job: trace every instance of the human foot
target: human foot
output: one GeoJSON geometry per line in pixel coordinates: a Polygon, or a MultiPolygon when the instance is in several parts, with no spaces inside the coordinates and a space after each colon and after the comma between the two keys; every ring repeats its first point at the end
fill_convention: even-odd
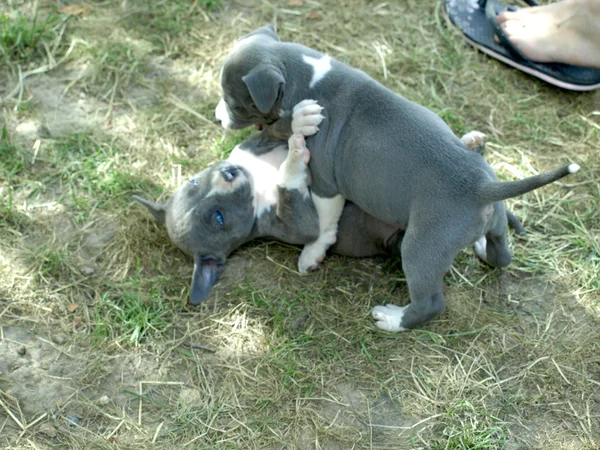
{"type": "Polygon", "coordinates": [[[498,15],[498,20],[508,38],[525,56],[533,61],[542,62],[557,62],[586,67],[600,67],[600,0],[564,0],[559,2],[537,7],[523,8],[515,12],[504,11],[498,15]]]}

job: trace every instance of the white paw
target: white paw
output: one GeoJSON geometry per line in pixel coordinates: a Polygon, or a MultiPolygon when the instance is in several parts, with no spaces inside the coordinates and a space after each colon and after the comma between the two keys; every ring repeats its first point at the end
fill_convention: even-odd
{"type": "Polygon", "coordinates": [[[487,263],[487,241],[485,236],[481,236],[474,244],[474,250],[477,256],[483,261],[487,263]]]}
{"type": "Polygon", "coordinates": [[[392,304],[388,304],[384,306],[380,305],[376,306],[372,309],[371,314],[376,321],[375,325],[379,328],[385,331],[397,332],[398,331],[406,331],[407,329],[401,326],[402,320],[407,306],[400,307],[392,304]]]}
{"type": "Polygon", "coordinates": [[[461,141],[470,149],[475,149],[481,147],[485,144],[487,138],[485,134],[478,131],[472,131],[462,136],[461,141]]]}
{"type": "Polygon", "coordinates": [[[300,161],[305,165],[309,163],[310,157],[310,152],[306,146],[304,136],[299,133],[295,133],[289,138],[288,142],[289,152],[288,157],[296,161],[300,161]]]}
{"type": "Polygon", "coordinates": [[[318,241],[304,246],[298,262],[298,269],[301,274],[306,274],[319,268],[324,259],[328,246],[324,245],[318,241]]]}
{"type": "Polygon", "coordinates": [[[318,126],[324,118],[324,116],[320,114],[323,109],[317,102],[316,100],[303,100],[293,108],[292,121],[292,129],[293,133],[299,133],[305,136],[310,136],[316,134],[319,130],[318,126]]]}

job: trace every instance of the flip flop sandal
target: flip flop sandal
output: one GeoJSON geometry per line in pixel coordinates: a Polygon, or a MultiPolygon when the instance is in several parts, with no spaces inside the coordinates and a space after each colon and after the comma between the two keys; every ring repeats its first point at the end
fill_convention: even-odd
{"type": "MultiPolygon", "coordinates": [[[[462,33],[465,40],[471,45],[490,56],[502,62],[560,88],[576,91],[588,91],[600,88],[600,69],[577,66],[559,63],[542,63],[534,62],[526,57],[511,43],[498,22],[497,15],[504,10],[517,11],[515,7],[507,6],[496,0],[445,0],[444,7],[444,13],[462,33]],[[495,41],[495,35],[500,42],[495,41]]],[[[538,6],[536,2],[532,0],[524,0],[531,6],[538,6]]]]}

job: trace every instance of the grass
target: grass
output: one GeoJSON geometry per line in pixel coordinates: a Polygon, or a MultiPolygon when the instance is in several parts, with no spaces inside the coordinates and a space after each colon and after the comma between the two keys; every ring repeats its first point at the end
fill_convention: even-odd
{"type": "Polygon", "coordinates": [[[599,318],[600,137],[597,93],[573,94],[556,90],[471,50],[440,16],[440,2],[375,3],[359,0],[325,7],[313,2],[127,2],[110,1],[91,6],[90,14],[68,19],[45,0],[35,4],[13,2],[3,12],[0,46],[8,64],[0,66],[1,87],[0,168],[0,398],[25,430],[0,407],[0,446],[81,448],[355,449],[593,449],[600,444],[597,389],[600,378],[599,318]],[[570,161],[583,166],[577,175],[507,203],[523,221],[530,236],[524,240],[508,234],[514,262],[505,270],[488,269],[466,248],[445,278],[446,314],[421,329],[394,335],[373,328],[369,308],[384,302],[406,304],[408,291],[397,261],[329,257],[323,270],[302,278],[295,273],[299,249],[265,240],[245,246],[233,255],[219,284],[200,309],[186,306],[193,263],[170,244],[166,231],[130,198],[134,193],[161,202],[179,181],[229,154],[252,130],[225,134],[212,119],[219,96],[219,72],[222,59],[239,36],[274,20],[283,38],[312,46],[365,71],[395,91],[435,111],[459,134],[476,129],[488,134],[488,160],[502,180],[525,177],[570,161]]]}
{"type": "Polygon", "coordinates": [[[20,11],[9,11],[16,13],[7,16],[4,11],[0,15],[0,52],[6,60],[20,61],[27,60],[31,58],[41,50],[40,46],[42,43],[51,41],[55,36],[56,30],[61,24],[61,20],[64,21],[54,8],[47,15],[45,19],[40,18],[40,11],[35,9],[32,19],[22,15],[20,11]]]}
{"type": "Polygon", "coordinates": [[[162,298],[152,282],[147,286],[140,286],[137,277],[125,279],[121,285],[108,284],[95,310],[95,322],[92,336],[97,345],[113,342],[120,343],[122,339],[125,344],[140,344],[146,334],[150,332],[160,332],[165,328],[172,311],[162,302],[162,298]]]}

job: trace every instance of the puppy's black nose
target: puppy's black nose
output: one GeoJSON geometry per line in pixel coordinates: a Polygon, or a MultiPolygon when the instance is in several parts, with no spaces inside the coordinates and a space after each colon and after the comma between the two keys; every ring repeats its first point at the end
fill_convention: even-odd
{"type": "Polygon", "coordinates": [[[222,174],[225,180],[229,182],[232,182],[237,176],[240,170],[233,166],[231,166],[222,170],[222,174]]]}

